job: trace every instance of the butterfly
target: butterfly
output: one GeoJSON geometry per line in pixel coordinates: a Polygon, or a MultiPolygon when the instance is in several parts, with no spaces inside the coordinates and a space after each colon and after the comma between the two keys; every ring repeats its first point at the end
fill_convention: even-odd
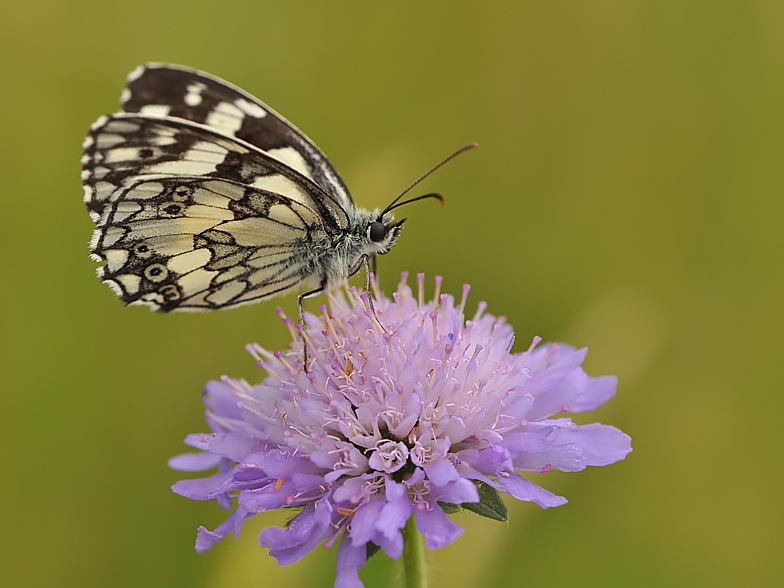
{"type": "MultiPolygon", "coordinates": [[[[340,285],[364,266],[367,290],[370,282],[369,260],[389,252],[398,239],[406,219],[395,221],[392,209],[425,198],[444,199],[436,193],[400,201],[408,189],[383,210],[356,207],[342,178],[315,144],[289,122],[255,97],[216,77],[181,66],[149,63],[131,73],[122,96],[122,111],[97,119],[83,143],[82,178],[87,209],[96,226],[90,245],[92,258],[102,264],[97,275],[128,305],[147,305],[160,312],[228,309],[299,288],[300,324],[304,299],[340,285]]],[[[440,163],[411,187],[457,154],[475,145],[467,146],[440,163]]]]}

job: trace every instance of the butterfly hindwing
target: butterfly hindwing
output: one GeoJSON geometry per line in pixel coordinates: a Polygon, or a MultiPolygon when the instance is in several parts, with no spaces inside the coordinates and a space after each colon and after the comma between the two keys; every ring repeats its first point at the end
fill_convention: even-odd
{"type": "Polygon", "coordinates": [[[130,75],[123,101],[123,111],[181,118],[208,126],[225,135],[239,138],[289,165],[314,182],[337,204],[345,209],[353,205],[350,194],[341,177],[318,147],[290,123],[261,101],[230,84],[207,74],[186,68],[164,64],[149,64],[139,68],[130,75]]]}
{"type": "Polygon", "coordinates": [[[159,310],[207,310],[235,306],[290,289],[306,279],[308,274],[306,250],[311,231],[318,229],[319,223],[312,210],[281,195],[224,180],[182,176],[133,181],[127,186],[119,197],[105,205],[91,244],[93,256],[106,264],[98,270],[100,277],[109,283],[126,303],[148,304],[159,310]]]}

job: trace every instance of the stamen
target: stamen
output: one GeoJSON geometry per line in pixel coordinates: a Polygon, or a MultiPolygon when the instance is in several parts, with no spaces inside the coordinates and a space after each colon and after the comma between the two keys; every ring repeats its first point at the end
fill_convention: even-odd
{"type": "Polygon", "coordinates": [[[244,402],[238,400],[237,407],[242,410],[246,410],[251,413],[258,416],[264,418],[268,418],[262,412],[258,410],[244,402]]]}
{"type": "Polygon", "coordinates": [[[564,413],[569,411],[569,407],[568,404],[564,403],[559,407],[552,412],[542,417],[541,418],[540,420],[548,419],[558,414],[564,413]]]}
{"type": "Polygon", "coordinates": [[[260,347],[257,343],[246,344],[245,348],[248,353],[252,355],[252,357],[258,362],[256,363],[263,361],[259,351],[260,347]]]}
{"type": "Polygon", "coordinates": [[[540,473],[545,474],[550,472],[552,468],[549,463],[544,466],[540,468],[514,468],[520,471],[535,473],[540,473]]]}
{"type": "Polygon", "coordinates": [[[296,335],[296,332],[294,328],[294,321],[286,315],[280,306],[275,309],[275,311],[284,323],[288,328],[293,339],[296,335]]]}
{"type": "Polygon", "coordinates": [[[463,284],[462,295],[461,301],[459,307],[459,311],[461,318],[461,323],[464,319],[464,314],[465,306],[467,301],[467,297],[472,287],[468,284],[463,284]]]}
{"type": "Polygon", "coordinates": [[[401,303],[402,295],[395,291],[392,295],[394,300],[398,315],[399,321],[401,324],[404,322],[401,308],[401,303]]]}
{"type": "Polygon", "coordinates": [[[382,303],[382,299],[379,287],[379,280],[377,275],[371,273],[370,278],[370,282],[374,298],[378,301],[382,303]]]}
{"type": "Polygon", "coordinates": [[[281,363],[288,368],[292,374],[299,375],[299,373],[296,369],[292,367],[290,363],[288,362],[280,351],[276,351],[274,354],[275,358],[281,363]]]}
{"type": "Polygon", "coordinates": [[[217,415],[209,409],[205,411],[205,415],[208,421],[213,421],[221,425],[222,427],[235,432],[239,430],[237,426],[223,419],[217,415]]]}
{"type": "Polygon", "coordinates": [[[433,327],[433,347],[436,348],[438,344],[438,331],[437,320],[438,314],[434,311],[429,314],[433,327]]]}
{"type": "Polygon", "coordinates": [[[338,525],[338,529],[328,541],[324,543],[324,549],[328,549],[332,548],[334,544],[340,535],[341,526],[340,528],[338,525]]]}
{"type": "Polygon", "coordinates": [[[478,305],[477,310],[472,320],[475,322],[479,321],[487,307],[487,303],[484,301],[480,301],[478,305]]]}

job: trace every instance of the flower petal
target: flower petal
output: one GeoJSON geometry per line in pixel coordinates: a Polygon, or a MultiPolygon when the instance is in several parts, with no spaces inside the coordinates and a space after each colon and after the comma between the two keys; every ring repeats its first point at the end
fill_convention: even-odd
{"type": "Polygon", "coordinates": [[[565,504],[567,500],[544,489],[514,472],[508,472],[503,476],[499,476],[498,480],[506,489],[511,495],[520,500],[534,502],[543,508],[558,506],[565,504]]]}
{"type": "Polygon", "coordinates": [[[434,505],[430,508],[415,509],[416,525],[419,531],[424,536],[427,548],[432,549],[436,549],[448,545],[460,536],[464,530],[458,525],[450,520],[439,505],[434,505]]]}
{"type": "Polygon", "coordinates": [[[211,500],[216,498],[215,493],[228,481],[232,479],[232,470],[220,472],[212,476],[205,478],[185,480],[178,481],[172,486],[172,490],[176,493],[195,500],[211,500]]]}
{"type": "Polygon", "coordinates": [[[259,539],[262,546],[270,549],[270,555],[278,560],[279,565],[287,565],[296,561],[314,549],[322,541],[334,534],[334,530],[328,525],[319,524],[318,515],[315,507],[309,506],[294,518],[286,529],[278,527],[268,527],[262,530],[259,539]]]}
{"type": "Polygon", "coordinates": [[[219,464],[222,458],[218,455],[214,455],[208,452],[201,452],[199,453],[185,453],[171,458],[167,463],[170,468],[182,471],[201,471],[215,467],[219,464]]]}
{"type": "Polygon", "coordinates": [[[424,465],[424,470],[429,480],[436,486],[443,486],[460,478],[459,474],[452,463],[447,459],[443,459],[424,465]]]}
{"type": "Polygon", "coordinates": [[[613,426],[596,423],[580,426],[574,429],[563,429],[558,431],[558,442],[573,442],[579,444],[585,453],[588,465],[597,466],[607,465],[623,459],[632,451],[630,437],[613,426]]]}
{"type": "Polygon", "coordinates": [[[584,450],[577,443],[568,443],[559,445],[553,445],[542,451],[533,453],[523,453],[513,459],[514,468],[518,470],[537,471],[548,467],[567,472],[574,472],[583,470],[588,464],[584,450]]]}
{"type": "Polygon", "coordinates": [[[233,531],[235,534],[235,538],[239,538],[240,534],[240,530],[243,522],[253,514],[248,513],[240,507],[236,510],[220,525],[214,531],[210,531],[203,526],[199,527],[195,546],[198,553],[202,553],[208,550],[216,543],[233,531]]]}
{"type": "Polygon", "coordinates": [[[354,545],[352,539],[348,533],[344,533],[339,546],[336,559],[337,575],[335,583],[335,588],[364,588],[363,583],[359,580],[358,573],[358,569],[362,568],[365,564],[367,559],[367,549],[365,544],[358,546],[354,545]]]}
{"type": "Polygon", "coordinates": [[[476,485],[465,478],[460,478],[442,487],[435,487],[433,492],[435,500],[442,502],[446,502],[456,504],[480,502],[480,497],[476,485]]]}
{"type": "Polygon", "coordinates": [[[411,514],[413,506],[410,501],[404,484],[398,483],[387,477],[385,486],[386,494],[386,502],[376,522],[376,529],[382,532],[388,539],[392,539],[395,535],[399,535],[399,530],[403,528],[411,514]]]}
{"type": "Polygon", "coordinates": [[[213,453],[229,459],[236,462],[240,462],[253,453],[255,448],[260,444],[260,440],[235,435],[229,435],[215,434],[209,438],[209,450],[213,453]]]}
{"type": "Polygon", "coordinates": [[[385,505],[383,498],[377,498],[366,503],[358,507],[351,521],[351,537],[352,545],[356,546],[365,545],[368,541],[372,541],[377,532],[376,523],[379,516],[385,505]]]}
{"type": "Polygon", "coordinates": [[[211,380],[206,385],[203,394],[203,398],[204,404],[216,414],[225,418],[242,420],[243,416],[242,411],[237,404],[237,398],[234,394],[231,387],[226,382],[211,380]]]}
{"type": "Polygon", "coordinates": [[[570,412],[583,412],[593,410],[597,408],[615,396],[618,380],[616,376],[604,376],[596,378],[588,377],[588,383],[584,392],[576,398],[568,402],[570,412]]]}

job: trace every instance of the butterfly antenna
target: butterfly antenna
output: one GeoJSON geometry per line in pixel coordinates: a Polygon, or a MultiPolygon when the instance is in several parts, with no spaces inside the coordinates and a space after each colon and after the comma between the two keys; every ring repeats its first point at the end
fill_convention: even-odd
{"type": "Polygon", "coordinates": [[[438,194],[429,194],[410,199],[402,202],[398,202],[401,198],[417,185],[445,164],[464,152],[477,147],[478,143],[474,142],[459,149],[443,160],[419,178],[408,187],[385,208],[382,215],[396,208],[409,203],[427,198],[438,198],[443,206],[443,197],[438,194]]]}

